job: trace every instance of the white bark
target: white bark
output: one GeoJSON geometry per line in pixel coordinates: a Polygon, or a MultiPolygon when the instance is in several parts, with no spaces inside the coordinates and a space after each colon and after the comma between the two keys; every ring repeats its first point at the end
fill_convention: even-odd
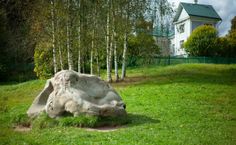
{"type": "Polygon", "coordinates": [[[57,66],[56,55],[55,40],[55,7],[54,0],[51,0],[51,13],[52,21],[51,19],[52,27],[52,40],[53,54],[53,62],[54,70],[54,74],[56,74],[57,70],[57,66]]]}
{"type": "Polygon", "coordinates": [[[91,47],[90,62],[90,73],[92,76],[93,72],[93,53],[94,49],[95,37],[96,21],[96,1],[95,4],[93,15],[93,25],[92,36],[91,47]]]}
{"type": "MultiPolygon", "coordinates": [[[[118,68],[117,55],[117,43],[115,39],[114,41],[114,60],[115,74],[115,81],[118,82],[119,80],[118,68]]],[[[114,37],[115,37],[115,36],[114,35],[114,37]]]]}
{"type": "MultiPolygon", "coordinates": [[[[70,21],[70,14],[68,14],[67,23],[66,24],[67,38],[67,50],[68,60],[68,64],[69,70],[73,70],[74,69],[73,66],[73,62],[72,49],[70,45],[70,29],[69,25],[70,21]]],[[[67,9],[69,12],[70,8],[70,0],[67,0],[67,9]]]]}
{"type": "Polygon", "coordinates": [[[128,10],[129,12],[129,1],[127,1],[128,3],[126,10],[126,26],[125,30],[126,28],[124,35],[124,40],[123,49],[122,64],[122,69],[121,80],[125,80],[124,79],[126,76],[126,59],[127,45],[128,41],[127,43],[128,39],[128,33],[127,35],[128,31],[127,33],[128,26],[129,16],[128,10]]]}
{"type": "Polygon", "coordinates": [[[114,10],[113,15],[113,29],[112,30],[113,36],[114,50],[113,48],[114,54],[114,61],[115,75],[115,81],[118,82],[119,80],[118,68],[117,55],[117,38],[116,27],[115,18],[116,14],[116,10],[114,10]]]}
{"type": "MultiPolygon", "coordinates": [[[[101,77],[100,76],[100,70],[99,55],[99,50],[98,49],[100,48],[96,47],[93,49],[95,49],[95,53],[96,57],[95,55],[96,59],[97,72],[97,76],[101,77]]],[[[95,13],[94,22],[94,30],[96,29],[97,31],[97,4],[96,2],[95,9],[95,11],[94,15],[95,13]]],[[[93,33],[94,35],[93,36],[97,38],[97,33],[95,33],[95,30],[93,33]]]]}
{"type": "Polygon", "coordinates": [[[110,72],[110,76],[111,75],[112,69],[112,59],[113,49],[113,45],[114,37],[112,33],[111,36],[110,41],[109,54],[109,66],[110,70],[109,68],[110,72]]]}
{"type": "Polygon", "coordinates": [[[110,35],[109,37],[110,33],[110,20],[109,7],[110,9],[109,5],[110,7],[109,2],[110,4],[109,0],[107,0],[107,17],[106,32],[106,55],[107,71],[107,81],[110,82],[112,81],[110,67],[109,61],[110,62],[109,60],[110,56],[110,35]]]}
{"type": "MultiPolygon", "coordinates": [[[[90,59],[90,74],[93,75],[93,50],[91,50],[90,59]]],[[[93,44],[93,43],[92,42],[92,44],[93,44]]]]}
{"type": "MultiPolygon", "coordinates": [[[[81,53],[80,55],[81,51],[81,36],[80,38],[81,34],[81,18],[79,21],[78,35],[78,71],[79,75],[81,72],[81,53]]],[[[79,9],[80,7],[80,1],[79,3],[79,9]]]]}
{"type": "MultiPolygon", "coordinates": [[[[81,32],[80,34],[81,30],[80,31],[81,27],[82,26],[79,26],[78,31],[78,72],[80,75],[81,71],[81,36],[80,38],[81,32]]],[[[80,21],[80,23],[81,23],[81,22],[80,21]]]]}
{"type": "Polygon", "coordinates": [[[59,58],[61,70],[63,70],[63,61],[61,49],[60,42],[60,40],[58,40],[58,44],[59,52],[59,58]]]}
{"type": "MultiPolygon", "coordinates": [[[[78,51],[77,49],[78,53],[78,69],[77,67],[78,71],[79,75],[81,72],[81,25],[82,21],[80,16],[79,15],[79,20],[78,35],[78,51]]],[[[78,2],[78,6],[80,13],[81,11],[81,0],[78,2]]]]}
{"type": "Polygon", "coordinates": [[[125,80],[124,79],[126,75],[126,59],[127,45],[127,32],[125,32],[124,37],[124,46],[122,60],[122,71],[121,80],[125,80]]]}
{"type": "Polygon", "coordinates": [[[78,53],[78,72],[80,75],[81,71],[81,53],[79,48],[78,53]]]}
{"type": "Polygon", "coordinates": [[[96,56],[97,70],[97,74],[100,78],[100,67],[99,58],[98,47],[96,50],[96,56]]]}
{"type": "Polygon", "coordinates": [[[114,61],[115,75],[115,81],[118,82],[119,80],[118,68],[117,55],[117,45],[116,36],[116,32],[115,31],[113,32],[114,36],[114,61]]]}

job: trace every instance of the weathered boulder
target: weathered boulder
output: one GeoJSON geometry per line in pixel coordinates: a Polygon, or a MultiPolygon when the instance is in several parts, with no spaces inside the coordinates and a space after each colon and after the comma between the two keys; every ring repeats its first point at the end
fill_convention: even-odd
{"type": "Polygon", "coordinates": [[[53,118],[61,116],[66,113],[70,113],[76,116],[83,114],[95,115],[104,116],[114,116],[125,115],[126,113],[125,109],[125,105],[122,100],[118,93],[107,83],[97,77],[92,75],[78,74],[77,72],[69,70],[64,70],[59,72],[52,78],[48,80],[44,88],[40,94],[36,97],[31,106],[27,112],[28,116],[32,117],[37,116],[40,112],[45,111],[49,116],[53,118]]]}

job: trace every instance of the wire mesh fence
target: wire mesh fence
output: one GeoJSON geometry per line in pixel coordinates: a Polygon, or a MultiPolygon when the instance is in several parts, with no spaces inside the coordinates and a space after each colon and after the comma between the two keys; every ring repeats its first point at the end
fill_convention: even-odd
{"type": "Polygon", "coordinates": [[[236,64],[236,58],[232,58],[216,57],[152,57],[148,58],[136,57],[129,57],[128,60],[127,66],[132,67],[136,66],[151,65],[171,65],[187,63],[198,63],[215,64],[236,64]]]}

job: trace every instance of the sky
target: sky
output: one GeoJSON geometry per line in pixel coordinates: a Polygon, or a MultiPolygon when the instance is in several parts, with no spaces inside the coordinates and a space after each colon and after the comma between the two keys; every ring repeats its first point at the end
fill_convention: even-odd
{"type": "MultiPolygon", "coordinates": [[[[219,28],[219,35],[222,36],[226,35],[230,29],[231,27],[231,21],[234,16],[236,16],[236,0],[198,0],[198,4],[205,4],[212,5],[215,9],[216,11],[222,19],[221,25],[220,23],[218,30],[219,28]]],[[[181,2],[194,3],[194,0],[167,0],[171,3],[174,3],[176,9],[178,6],[180,1],[181,2]]]]}

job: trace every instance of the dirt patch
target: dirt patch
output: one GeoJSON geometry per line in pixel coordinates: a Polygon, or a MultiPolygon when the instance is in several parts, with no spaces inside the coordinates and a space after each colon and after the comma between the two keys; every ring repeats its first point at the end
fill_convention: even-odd
{"type": "Polygon", "coordinates": [[[32,129],[31,126],[26,126],[18,125],[20,126],[16,126],[14,127],[14,131],[19,132],[28,132],[32,129]]]}
{"type": "Polygon", "coordinates": [[[151,77],[145,76],[137,76],[135,77],[126,77],[125,80],[117,82],[112,82],[112,84],[111,82],[112,86],[117,86],[126,87],[124,86],[139,84],[143,82],[147,81],[151,79],[151,77]]]}
{"type": "Polygon", "coordinates": [[[118,130],[120,128],[124,128],[121,126],[102,126],[104,127],[90,128],[85,128],[86,131],[91,131],[104,132],[110,132],[118,130]]]}

